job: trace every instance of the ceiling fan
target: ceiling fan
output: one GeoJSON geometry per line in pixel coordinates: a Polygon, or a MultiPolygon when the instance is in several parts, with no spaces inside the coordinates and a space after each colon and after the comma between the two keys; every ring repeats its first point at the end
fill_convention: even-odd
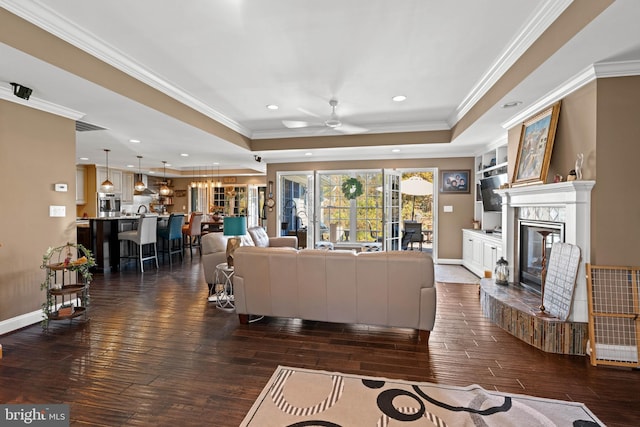
{"type": "Polygon", "coordinates": [[[339,102],[335,99],[332,99],[328,102],[332,109],[331,113],[328,119],[323,122],[309,122],[305,121],[283,120],[282,122],[285,127],[292,129],[304,128],[323,127],[335,130],[336,131],[344,133],[359,133],[366,132],[367,129],[344,123],[339,117],[336,112],[336,108],[339,102]]]}

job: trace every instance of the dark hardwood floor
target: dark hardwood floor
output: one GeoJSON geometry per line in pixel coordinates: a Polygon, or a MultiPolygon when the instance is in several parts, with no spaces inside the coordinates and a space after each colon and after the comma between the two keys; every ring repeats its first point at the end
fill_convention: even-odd
{"type": "Polygon", "coordinates": [[[131,266],[119,273],[95,275],[91,290],[90,320],[86,323],[52,322],[48,334],[38,324],[0,338],[5,353],[0,362],[0,403],[70,403],[72,425],[131,426],[238,426],[278,364],[463,386],[475,383],[488,389],[583,402],[608,426],[640,426],[640,371],[636,370],[590,366],[587,358],[544,353],[519,341],[484,318],[480,312],[477,285],[438,284],[438,310],[436,324],[428,345],[415,344],[415,331],[384,328],[280,319],[267,319],[248,325],[240,325],[235,314],[218,310],[206,300],[207,290],[198,256],[169,267],[168,262],[157,271],[151,268],[142,275],[131,266]]]}

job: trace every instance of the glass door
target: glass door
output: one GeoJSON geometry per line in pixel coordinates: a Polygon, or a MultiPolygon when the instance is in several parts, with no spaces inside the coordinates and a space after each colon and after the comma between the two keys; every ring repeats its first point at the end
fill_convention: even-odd
{"type": "Polygon", "coordinates": [[[384,186],[383,190],[384,194],[384,250],[388,251],[401,249],[401,241],[400,226],[402,206],[402,199],[400,191],[400,184],[402,176],[401,172],[385,169],[384,172],[384,186]]]}
{"type": "Polygon", "coordinates": [[[301,171],[299,172],[278,172],[278,178],[277,201],[278,205],[277,209],[278,215],[277,223],[280,230],[278,234],[282,236],[298,236],[298,244],[300,248],[313,247],[316,222],[313,206],[314,206],[314,173],[311,171],[301,171]]]}

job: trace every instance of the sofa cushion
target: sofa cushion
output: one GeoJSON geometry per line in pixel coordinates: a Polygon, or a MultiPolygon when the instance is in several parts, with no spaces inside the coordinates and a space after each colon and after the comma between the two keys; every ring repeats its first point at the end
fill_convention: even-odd
{"type": "Polygon", "coordinates": [[[248,232],[254,242],[255,246],[262,247],[269,247],[269,238],[264,228],[257,226],[249,228],[248,232]]]}

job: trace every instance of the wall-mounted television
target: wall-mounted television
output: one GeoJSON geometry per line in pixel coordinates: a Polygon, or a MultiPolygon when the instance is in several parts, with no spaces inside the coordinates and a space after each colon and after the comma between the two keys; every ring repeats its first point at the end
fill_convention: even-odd
{"type": "Polygon", "coordinates": [[[480,185],[482,198],[483,208],[485,212],[502,212],[502,198],[493,191],[500,188],[500,186],[508,182],[508,174],[500,174],[480,179],[480,185]]]}

